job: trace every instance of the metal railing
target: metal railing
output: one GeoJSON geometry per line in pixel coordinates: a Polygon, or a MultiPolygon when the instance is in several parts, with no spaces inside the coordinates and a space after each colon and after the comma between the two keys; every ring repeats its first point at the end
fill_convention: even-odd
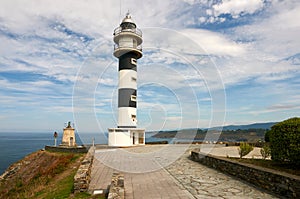
{"type": "Polygon", "coordinates": [[[142,37],[142,32],[141,30],[137,28],[131,29],[122,29],[121,27],[117,27],[114,31],[113,35],[116,36],[120,34],[122,32],[130,32],[135,34],[141,37],[142,37]]]}
{"type": "Polygon", "coordinates": [[[141,51],[142,51],[142,45],[134,46],[119,46],[118,44],[114,44],[114,50],[116,50],[124,48],[130,48],[135,49],[141,51]]]}

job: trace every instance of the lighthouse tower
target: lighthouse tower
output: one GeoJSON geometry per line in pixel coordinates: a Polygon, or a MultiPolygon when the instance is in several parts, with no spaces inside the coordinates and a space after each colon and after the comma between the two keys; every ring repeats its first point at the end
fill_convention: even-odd
{"type": "Polygon", "coordinates": [[[142,57],[142,34],[141,30],[137,28],[131,17],[129,13],[128,13],[122,21],[119,27],[116,28],[113,33],[114,37],[113,39],[115,43],[114,48],[114,56],[119,59],[119,73],[118,96],[118,124],[117,128],[108,128],[109,135],[108,142],[109,146],[116,146],[120,147],[124,146],[143,145],[145,144],[145,129],[137,128],[137,81],[137,60],[142,57]]]}

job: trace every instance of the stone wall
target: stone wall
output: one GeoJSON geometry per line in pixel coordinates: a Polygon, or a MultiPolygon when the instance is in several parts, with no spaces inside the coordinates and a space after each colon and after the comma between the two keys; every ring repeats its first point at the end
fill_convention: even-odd
{"type": "Polygon", "coordinates": [[[242,163],[232,160],[225,158],[217,157],[200,153],[196,151],[191,151],[191,159],[218,170],[224,173],[230,174],[255,185],[266,190],[271,192],[277,195],[283,196],[289,198],[300,198],[300,177],[293,175],[276,171],[271,169],[264,168],[253,165],[242,163]]]}
{"type": "Polygon", "coordinates": [[[144,144],[149,145],[162,144],[168,144],[168,141],[154,141],[152,142],[147,142],[144,144]]]}
{"type": "Polygon", "coordinates": [[[108,199],[124,199],[125,197],[124,180],[124,175],[119,173],[114,173],[112,177],[112,179],[109,190],[108,199]]]}
{"type": "Polygon", "coordinates": [[[45,150],[47,151],[54,152],[58,152],[73,153],[85,153],[89,150],[84,146],[78,147],[65,147],[61,146],[57,147],[53,146],[45,146],[45,150]]]}
{"type": "Polygon", "coordinates": [[[91,178],[91,170],[93,161],[94,153],[95,150],[94,147],[90,147],[90,148],[84,159],[78,169],[74,177],[74,191],[75,193],[82,192],[87,192],[91,178]]]}

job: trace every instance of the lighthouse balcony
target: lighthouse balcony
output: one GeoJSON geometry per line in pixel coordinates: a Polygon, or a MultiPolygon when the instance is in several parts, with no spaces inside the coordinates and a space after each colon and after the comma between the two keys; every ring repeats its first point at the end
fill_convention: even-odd
{"type": "Polygon", "coordinates": [[[128,32],[133,33],[139,36],[140,37],[142,37],[142,31],[140,29],[136,28],[132,28],[124,29],[122,27],[118,27],[114,30],[114,34],[112,35],[116,36],[122,33],[123,32],[128,32]]]}
{"type": "Polygon", "coordinates": [[[115,57],[119,57],[129,52],[133,52],[136,53],[137,57],[137,59],[141,58],[142,56],[142,45],[136,46],[131,45],[121,46],[117,44],[115,44],[114,47],[114,55],[115,57]]]}
{"type": "Polygon", "coordinates": [[[119,43],[120,38],[125,37],[129,37],[134,38],[137,42],[137,43],[139,46],[142,42],[142,34],[141,30],[137,28],[133,29],[123,29],[120,27],[119,27],[114,30],[114,41],[115,43],[119,43]]]}

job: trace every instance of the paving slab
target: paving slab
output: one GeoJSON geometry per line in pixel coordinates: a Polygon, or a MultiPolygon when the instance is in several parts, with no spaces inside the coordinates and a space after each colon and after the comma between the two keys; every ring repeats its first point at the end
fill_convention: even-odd
{"type": "Polygon", "coordinates": [[[187,198],[277,198],[246,183],[190,160],[188,158],[191,149],[200,146],[194,145],[171,145],[165,146],[145,145],[147,146],[115,149],[102,149],[96,150],[92,169],[91,180],[89,188],[90,191],[97,190],[105,190],[111,181],[112,174],[116,172],[124,173],[125,198],[132,199],[151,198],[170,198],[174,199],[187,198]]]}

